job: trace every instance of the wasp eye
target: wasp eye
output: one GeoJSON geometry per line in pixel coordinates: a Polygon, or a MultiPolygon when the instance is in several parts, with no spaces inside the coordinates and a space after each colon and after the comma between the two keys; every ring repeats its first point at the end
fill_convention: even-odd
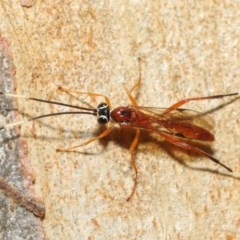
{"type": "Polygon", "coordinates": [[[108,123],[110,119],[110,115],[109,106],[105,103],[100,103],[97,108],[97,115],[98,123],[100,124],[104,124],[108,123]]]}

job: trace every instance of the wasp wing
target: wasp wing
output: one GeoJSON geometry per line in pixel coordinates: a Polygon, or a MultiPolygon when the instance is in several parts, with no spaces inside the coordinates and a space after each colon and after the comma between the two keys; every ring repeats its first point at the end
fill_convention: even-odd
{"type": "Polygon", "coordinates": [[[173,135],[177,137],[205,141],[214,141],[214,136],[212,132],[214,126],[214,122],[210,117],[203,113],[187,109],[181,108],[173,109],[169,112],[169,108],[160,108],[137,106],[139,107],[135,107],[140,114],[142,119],[145,121],[138,121],[131,126],[139,127],[143,129],[151,130],[157,133],[159,131],[164,132],[168,134],[173,135]]]}

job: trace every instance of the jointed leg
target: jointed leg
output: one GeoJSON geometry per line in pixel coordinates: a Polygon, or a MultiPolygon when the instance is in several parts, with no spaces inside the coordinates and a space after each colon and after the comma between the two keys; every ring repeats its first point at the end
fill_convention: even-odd
{"type": "Polygon", "coordinates": [[[176,103],[172,105],[165,111],[164,111],[163,115],[168,113],[174,110],[191,101],[204,100],[209,99],[213,99],[222,98],[228,96],[233,96],[239,94],[237,93],[233,93],[229,94],[226,94],[218,95],[203,97],[188,98],[181,100],[176,103]]]}
{"type": "Polygon", "coordinates": [[[139,73],[138,80],[134,86],[130,89],[129,93],[132,94],[132,92],[136,89],[140,87],[141,82],[142,78],[142,74],[140,73],[142,73],[141,66],[141,59],[139,56],[138,61],[138,71],[139,73]]]}
{"type": "Polygon", "coordinates": [[[132,92],[136,89],[140,87],[141,81],[141,60],[142,59],[138,58],[138,63],[139,75],[138,80],[134,86],[129,90],[124,86],[124,88],[130,100],[133,105],[133,106],[137,107],[138,105],[135,98],[132,96],[132,92]]]}
{"type": "Polygon", "coordinates": [[[111,126],[109,127],[103,132],[98,136],[91,139],[87,141],[82,144],[77,145],[72,147],[66,148],[58,148],[57,151],[62,152],[74,152],[74,149],[87,145],[92,142],[102,138],[108,135],[111,131],[113,127],[111,126]]]}
{"type": "Polygon", "coordinates": [[[80,94],[87,95],[91,97],[103,97],[105,101],[110,108],[111,110],[111,105],[110,101],[108,97],[102,94],[95,93],[89,92],[81,92],[73,90],[66,89],[60,86],[58,86],[58,89],[61,91],[65,92],[71,96],[74,97],[76,97],[70,93],[75,93],[80,94]]]}
{"type": "Polygon", "coordinates": [[[231,172],[233,171],[228,167],[222,163],[217,159],[211,155],[204,151],[196,147],[192,146],[186,142],[184,141],[179,140],[179,139],[174,137],[167,134],[158,132],[159,136],[160,135],[166,140],[174,145],[175,145],[181,148],[192,151],[193,152],[197,153],[208,158],[214,162],[220,165],[226,169],[227,170],[231,172]]]}
{"type": "Polygon", "coordinates": [[[129,196],[127,199],[128,202],[131,199],[135,192],[137,184],[138,174],[138,170],[136,165],[135,156],[135,149],[138,143],[139,138],[140,134],[140,129],[137,129],[135,137],[130,147],[131,159],[131,164],[135,173],[134,183],[131,194],[129,196]]]}

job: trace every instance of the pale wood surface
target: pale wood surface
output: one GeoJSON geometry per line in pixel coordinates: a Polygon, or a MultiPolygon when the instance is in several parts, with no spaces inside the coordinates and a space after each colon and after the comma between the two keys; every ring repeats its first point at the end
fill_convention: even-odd
{"type": "MultiPolygon", "coordinates": [[[[131,88],[138,78],[137,58],[142,57],[142,84],[138,97],[139,105],[166,107],[182,98],[239,91],[240,81],[240,33],[239,29],[240,15],[240,3],[234,1],[62,1],[38,1],[29,8],[21,7],[21,1],[2,1],[0,8],[0,35],[9,41],[16,69],[17,93],[43,98],[78,104],[82,103],[57,90],[57,85],[81,91],[90,91],[108,95],[113,106],[129,103],[121,83],[131,88]]],[[[240,100],[212,113],[215,123],[216,141],[212,146],[214,155],[234,170],[234,174],[228,174],[225,170],[205,159],[183,155],[179,155],[189,167],[183,166],[172,157],[170,146],[153,141],[149,136],[143,135],[137,156],[137,163],[140,173],[137,193],[129,203],[125,200],[131,190],[133,173],[131,169],[128,142],[132,136],[126,138],[127,130],[122,133],[116,130],[111,137],[79,149],[79,153],[57,153],[56,148],[79,143],[100,132],[95,119],[90,116],[56,117],[33,124],[28,124],[22,127],[22,134],[28,142],[29,154],[36,176],[36,193],[44,198],[47,212],[42,224],[47,239],[240,239],[240,180],[240,159],[239,128],[240,100]],[[219,170],[220,174],[216,174],[214,170],[219,170]]],[[[22,111],[34,115],[51,112],[58,108],[32,102],[19,102],[22,111]]],[[[201,110],[211,109],[227,101],[218,101],[191,103],[185,107],[201,110]]],[[[100,100],[81,96],[80,99],[96,106],[100,100]]]]}

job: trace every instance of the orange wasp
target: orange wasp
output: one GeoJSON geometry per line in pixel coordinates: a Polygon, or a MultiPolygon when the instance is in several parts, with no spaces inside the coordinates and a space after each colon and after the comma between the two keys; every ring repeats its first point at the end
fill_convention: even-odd
{"type": "MultiPolygon", "coordinates": [[[[138,83],[134,85],[130,91],[125,88],[125,90],[132,104],[128,106],[122,106],[112,109],[109,98],[101,94],[85,92],[70,91],[61,87],[59,89],[71,95],[72,92],[80,94],[84,94],[95,97],[103,97],[106,101],[99,104],[97,108],[86,108],[75,105],[71,105],[58,102],[29,97],[25,97],[11,94],[5,94],[5,96],[16,97],[21,97],[35,101],[63,106],[75,109],[78,111],[72,111],[52,113],[39,116],[28,119],[27,121],[31,121],[42,118],[53,116],[68,114],[84,114],[96,116],[98,123],[103,125],[108,124],[108,128],[98,136],[91,139],[82,144],[67,148],[60,148],[56,151],[65,152],[72,152],[77,148],[88,144],[94,141],[102,138],[108,135],[114,127],[114,124],[119,124],[120,127],[136,128],[136,134],[130,146],[131,158],[131,164],[134,170],[135,174],[134,184],[131,192],[127,200],[131,199],[135,192],[138,178],[138,170],[136,164],[134,153],[139,140],[141,130],[149,131],[150,133],[157,134],[170,143],[180,148],[206,157],[218,164],[230,172],[232,172],[232,170],[213,156],[196,146],[191,144],[191,141],[209,142],[214,141],[214,136],[210,131],[212,127],[210,119],[202,113],[191,110],[180,108],[180,107],[188,102],[193,101],[212,99],[216,99],[225,97],[238,95],[238,93],[233,93],[202,97],[187,98],[179,101],[168,108],[155,108],[138,106],[137,102],[132,95],[133,90],[140,86],[141,78],[141,71],[140,71],[138,83]]],[[[11,126],[22,124],[23,122],[4,125],[0,130],[11,126]]]]}

